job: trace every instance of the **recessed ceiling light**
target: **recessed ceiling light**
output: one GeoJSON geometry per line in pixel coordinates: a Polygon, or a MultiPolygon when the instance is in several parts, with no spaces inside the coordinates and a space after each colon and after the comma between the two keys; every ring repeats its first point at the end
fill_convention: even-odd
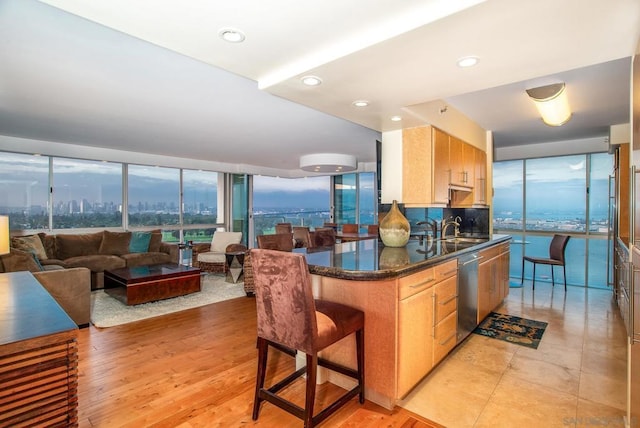
{"type": "Polygon", "coordinates": [[[478,62],[479,61],[478,57],[472,56],[469,56],[461,58],[457,61],[457,65],[464,68],[466,67],[470,67],[475,66],[478,62]]]}
{"type": "Polygon", "coordinates": [[[351,103],[356,107],[365,107],[369,105],[370,104],[369,101],[365,100],[358,100],[351,103]]]}
{"type": "Polygon", "coordinates": [[[235,43],[239,43],[245,41],[245,36],[243,32],[239,30],[231,28],[223,28],[219,30],[218,34],[220,38],[228,42],[235,43]]]}
{"type": "Polygon", "coordinates": [[[308,86],[316,86],[321,85],[322,81],[319,77],[311,75],[309,75],[301,78],[302,83],[308,86]]]}
{"type": "Polygon", "coordinates": [[[402,120],[403,119],[399,116],[393,116],[389,119],[392,121],[397,122],[402,120]]]}

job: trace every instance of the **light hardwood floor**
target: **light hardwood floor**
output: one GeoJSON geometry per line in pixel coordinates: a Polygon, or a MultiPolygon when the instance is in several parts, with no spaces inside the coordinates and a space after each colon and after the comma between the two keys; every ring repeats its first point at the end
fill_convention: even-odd
{"type": "MultiPolygon", "coordinates": [[[[569,287],[568,291],[538,282],[534,294],[529,284],[512,290],[509,297],[498,311],[550,323],[539,347],[535,350],[472,334],[441,364],[392,412],[367,401],[362,407],[355,399],[321,426],[329,427],[427,427],[443,425],[449,427],[522,427],[537,426],[580,427],[606,423],[610,426],[621,426],[625,403],[626,350],[623,324],[609,291],[569,287]]],[[[254,299],[243,297],[174,314],[107,329],[86,328],[79,333],[79,418],[81,427],[238,427],[242,426],[301,427],[300,421],[270,404],[264,404],[258,422],[251,421],[251,413],[256,364],[255,334],[256,326],[254,299]]],[[[293,368],[293,360],[282,355],[272,359],[268,376],[274,377],[293,368]]],[[[321,407],[340,390],[328,383],[319,388],[317,406],[321,407]]],[[[289,391],[290,397],[302,398],[303,389],[301,381],[289,391]]]]}
{"type": "MultiPolygon", "coordinates": [[[[269,404],[264,404],[257,423],[251,419],[256,367],[256,330],[255,299],[242,297],[235,299],[177,313],[105,329],[98,329],[92,326],[79,332],[79,419],[81,427],[228,427],[252,426],[273,427],[301,427],[300,420],[269,404]]],[[[362,406],[354,399],[321,425],[328,427],[378,427],[427,428],[441,426],[401,408],[389,411],[368,401],[362,406]]],[[[267,381],[293,369],[294,361],[289,357],[272,350],[267,381]]],[[[318,389],[317,406],[321,408],[342,389],[326,383],[318,389]]],[[[302,406],[303,382],[299,380],[287,393],[302,406]]]]}

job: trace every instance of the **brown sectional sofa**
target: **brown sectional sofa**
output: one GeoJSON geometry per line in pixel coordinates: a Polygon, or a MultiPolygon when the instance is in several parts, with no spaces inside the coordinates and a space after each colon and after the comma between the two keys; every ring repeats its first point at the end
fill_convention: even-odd
{"type": "Polygon", "coordinates": [[[90,290],[104,288],[104,270],[172,262],[177,264],[179,252],[177,244],[161,243],[162,236],[159,230],[148,232],[112,232],[106,230],[94,233],[53,235],[44,233],[25,236],[14,236],[11,240],[11,253],[0,257],[0,272],[31,271],[39,282],[45,287],[78,325],[84,325],[90,323],[90,290]]]}

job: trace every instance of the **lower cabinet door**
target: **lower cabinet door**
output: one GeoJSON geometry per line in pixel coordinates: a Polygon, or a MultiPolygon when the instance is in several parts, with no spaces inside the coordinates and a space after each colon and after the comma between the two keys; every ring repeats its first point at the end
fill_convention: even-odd
{"type": "Polygon", "coordinates": [[[434,332],[433,289],[430,288],[399,301],[398,337],[398,373],[397,398],[403,397],[433,368],[433,336],[434,332]]]}

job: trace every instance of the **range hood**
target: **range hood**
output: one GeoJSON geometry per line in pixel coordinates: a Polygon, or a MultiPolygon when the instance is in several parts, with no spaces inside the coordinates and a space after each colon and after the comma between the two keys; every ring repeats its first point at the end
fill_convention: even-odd
{"type": "Polygon", "coordinates": [[[451,184],[450,182],[449,186],[449,190],[452,191],[472,192],[473,188],[469,186],[465,186],[456,184],[451,184]]]}

